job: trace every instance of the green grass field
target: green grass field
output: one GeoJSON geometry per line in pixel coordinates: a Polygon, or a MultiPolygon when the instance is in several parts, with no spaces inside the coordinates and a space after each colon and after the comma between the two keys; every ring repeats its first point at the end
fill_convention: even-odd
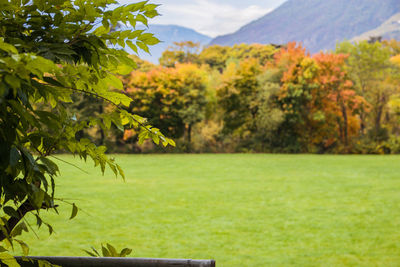
{"type": "Polygon", "coordinates": [[[129,247],[134,250],[133,256],[142,257],[215,259],[220,266],[400,266],[400,156],[331,156],[305,155],[222,154],[218,155],[116,155],[117,160],[125,169],[127,180],[115,179],[109,170],[103,178],[99,170],[79,162],[70,156],[61,156],[65,160],[73,162],[86,169],[90,175],[61,162],[62,175],[58,179],[58,195],[76,203],[82,209],[74,220],[68,220],[72,208],[64,204],[60,208],[61,217],[51,214],[47,217],[54,225],[56,233],[48,238],[47,229],[38,230],[39,240],[32,234],[26,234],[33,255],[86,255],[81,249],[89,249],[92,245],[98,248],[102,242],[109,242],[118,248],[129,247]]]}

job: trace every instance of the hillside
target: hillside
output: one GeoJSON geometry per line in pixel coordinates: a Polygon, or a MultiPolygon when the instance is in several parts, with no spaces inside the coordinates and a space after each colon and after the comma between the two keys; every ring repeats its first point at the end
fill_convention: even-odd
{"type": "Polygon", "coordinates": [[[366,32],[377,28],[390,18],[400,11],[400,0],[395,0],[289,0],[270,13],[246,25],[234,33],[228,35],[220,36],[214,39],[210,44],[230,45],[241,43],[271,43],[280,44],[295,41],[301,42],[312,52],[317,52],[324,49],[330,49],[334,48],[337,42],[347,39],[349,40],[366,32]]]}
{"type": "MultiPolygon", "coordinates": [[[[189,41],[198,42],[202,45],[207,45],[212,39],[191,29],[179,26],[173,25],[149,25],[149,32],[154,33],[156,37],[162,41],[162,42],[154,46],[150,47],[151,56],[145,52],[140,53],[140,58],[149,61],[153,63],[158,63],[159,58],[165,50],[175,42],[189,41]]],[[[129,50],[127,51],[133,54],[133,51],[129,50]]]]}
{"type": "Polygon", "coordinates": [[[352,39],[352,41],[356,41],[367,40],[371,37],[381,36],[385,39],[395,39],[400,40],[400,13],[397,13],[397,14],[393,16],[383,23],[383,24],[376,28],[370,31],[364,33],[352,39]]]}

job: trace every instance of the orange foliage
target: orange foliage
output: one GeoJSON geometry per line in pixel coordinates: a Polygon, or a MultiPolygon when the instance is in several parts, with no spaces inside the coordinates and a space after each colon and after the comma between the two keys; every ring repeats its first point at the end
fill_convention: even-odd
{"type": "Polygon", "coordinates": [[[297,134],[303,138],[305,143],[309,145],[329,147],[334,144],[342,144],[344,150],[347,151],[351,138],[359,135],[360,121],[358,114],[359,109],[368,105],[364,98],[356,94],[352,82],[349,78],[344,66],[347,55],[341,54],[320,53],[310,57],[302,46],[295,43],[289,43],[285,48],[275,55],[275,67],[283,69],[281,89],[279,93],[279,99],[286,114],[290,114],[300,122],[296,124],[297,130],[297,134]]]}
{"type": "Polygon", "coordinates": [[[348,56],[343,54],[333,54],[319,53],[313,57],[319,67],[318,76],[316,77],[316,81],[320,86],[320,90],[323,91],[326,97],[322,99],[322,106],[324,111],[327,116],[331,116],[336,122],[336,132],[341,143],[345,145],[345,149],[347,149],[351,138],[358,135],[360,126],[360,120],[358,114],[360,107],[367,105],[365,99],[357,95],[352,82],[349,78],[347,73],[344,69],[345,61],[348,56]]]}
{"type": "MultiPolygon", "coordinates": [[[[146,72],[140,71],[134,71],[123,80],[127,94],[134,99],[130,107],[130,111],[152,119],[152,123],[171,136],[175,138],[182,136],[185,130],[185,125],[191,125],[199,121],[198,114],[202,115],[201,110],[204,106],[197,103],[202,100],[204,92],[205,75],[203,70],[196,65],[192,64],[176,64],[175,67],[164,67],[158,66],[146,72]],[[197,106],[200,111],[195,110],[197,106]]],[[[133,137],[129,135],[130,133],[126,133],[127,138],[133,137]]]]}

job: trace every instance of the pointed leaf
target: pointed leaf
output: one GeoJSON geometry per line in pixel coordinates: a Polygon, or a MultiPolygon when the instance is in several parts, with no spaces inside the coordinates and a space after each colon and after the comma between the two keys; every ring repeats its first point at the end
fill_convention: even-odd
{"type": "Polygon", "coordinates": [[[72,210],[71,217],[70,215],[70,220],[74,218],[74,216],[75,218],[78,212],[78,209],[76,205],[74,204],[76,203],[71,204],[73,205],[72,210]]]}

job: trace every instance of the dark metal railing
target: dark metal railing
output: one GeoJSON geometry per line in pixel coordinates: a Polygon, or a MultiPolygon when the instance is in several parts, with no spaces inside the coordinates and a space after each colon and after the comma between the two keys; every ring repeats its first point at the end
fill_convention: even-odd
{"type": "Polygon", "coordinates": [[[93,267],[158,267],[215,267],[215,260],[201,260],[179,259],[163,259],[141,258],[128,258],[106,257],[98,257],[100,258],[92,257],[28,257],[26,258],[34,260],[33,262],[27,261],[20,257],[15,257],[22,267],[29,267],[38,266],[36,260],[45,260],[53,264],[59,265],[63,267],[80,267],[84,266],[93,267]]]}

